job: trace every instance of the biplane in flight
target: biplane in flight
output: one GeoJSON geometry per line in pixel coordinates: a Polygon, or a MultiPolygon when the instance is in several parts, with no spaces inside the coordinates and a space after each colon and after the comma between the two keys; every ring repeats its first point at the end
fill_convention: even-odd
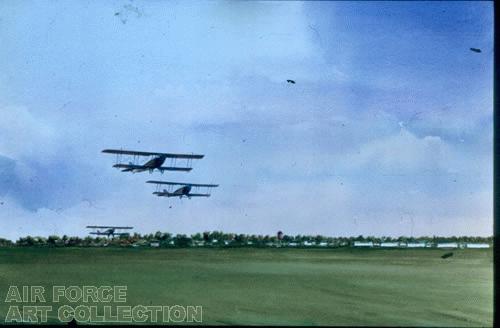
{"type": "Polygon", "coordinates": [[[132,151],[128,150],[106,149],[101,152],[105,153],[116,154],[116,163],[113,167],[120,169],[124,172],[131,172],[133,173],[147,171],[151,173],[156,169],[162,173],[165,171],[181,171],[188,172],[192,170],[191,163],[193,159],[201,159],[205,155],[187,154],[161,153],[155,152],[132,151]],[[122,155],[132,156],[132,160],[127,164],[122,163],[122,155]],[[143,164],[139,164],[139,156],[151,158],[143,164]],[[176,166],[178,160],[186,160],[185,165],[180,167],[176,166]],[[165,162],[167,158],[171,160],[169,166],[162,166],[165,162]]]}
{"type": "Polygon", "coordinates": [[[210,197],[210,192],[211,188],[218,187],[218,184],[200,184],[188,183],[174,182],[160,181],[150,180],[146,183],[156,184],[156,191],[152,193],[160,197],[179,197],[181,200],[183,196],[189,199],[192,197],[210,197]],[[207,188],[205,193],[191,193],[192,187],[197,188],[207,188]],[[161,185],[166,185],[167,189],[161,190],[161,185]],[[180,186],[176,190],[174,186],[180,186]]]}
{"type": "Polygon", "coordinates": [[[111,235],[112,237],[117,236],[127,236],[130,234],[127,232],[118,232],[115,230],[128,230],[133,229],[133,227],[124,226],[126,227],[117,226],[88,226],[85,228],[94,230],[88,233],[94,235],[103,235],[108,237],[108,239],[111,235]],[[101,229],[105,229],[103,231],[99,230],[101,229]]]}

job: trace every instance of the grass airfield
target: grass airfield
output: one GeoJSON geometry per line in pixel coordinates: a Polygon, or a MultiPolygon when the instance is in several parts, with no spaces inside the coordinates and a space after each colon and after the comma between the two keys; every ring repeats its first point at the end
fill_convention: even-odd
{"type": "MultiPolygon", "coordinates": [[[[0,322],[4,322],[10,303],[3,302],[10,285],[44,285],[50,300],[53,285],[96,285],[127,285],[127,305],[203,305],[203,324],[262,325],[266,324],[295,325],[457,326],[492,326],[493,314],[493,254],[491,249],[454,250],[454,257],[441,259],[446,250],[426,249],[277,249],[234,248],[204,249],[56,248],[2,248],[0,252],[0,322]]],[[[49,303],[44,304],[56,307],[63,303],[49,303]]],[[[59,323],[53,315],[48,322],[59,323]]]]}

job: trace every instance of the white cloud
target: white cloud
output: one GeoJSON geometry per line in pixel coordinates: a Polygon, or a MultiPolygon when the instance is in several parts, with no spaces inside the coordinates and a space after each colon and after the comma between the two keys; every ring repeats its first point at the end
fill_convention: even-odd
{"type": "Polygon", "coordinates": [[[363,167],[367,169],[370,167],[376,168],[380,167],[395,172],[421,170],[430,170],[447,169],[447,163],[451,153],[450,147],[438,136],[425,136],[420,139],[402,127],[399,134],[371,141],[361,146],[358,154],[349,156],[347,161],[353,166],[363,167]]]}
{"type": "Polygon", "coordinates": [[[23,106],[0,106],[0,115],[2,118],[0,121],[0,154],[13,159],[32,158],[37,158],[41,161],[54,154],[57,147],[57,132],[47,121],[37,116],[23,106]]]}

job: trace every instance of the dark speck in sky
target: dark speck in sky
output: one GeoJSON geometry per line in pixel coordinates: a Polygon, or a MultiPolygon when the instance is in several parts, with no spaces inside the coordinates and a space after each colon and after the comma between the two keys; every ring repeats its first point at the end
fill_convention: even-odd
{"type": "Polygon", "coordinates": [[[453,252],[448,252],[450,253],[447,253],[441,256],[441,258],[445,259],[450,257],[453,256],[453,252]]]}

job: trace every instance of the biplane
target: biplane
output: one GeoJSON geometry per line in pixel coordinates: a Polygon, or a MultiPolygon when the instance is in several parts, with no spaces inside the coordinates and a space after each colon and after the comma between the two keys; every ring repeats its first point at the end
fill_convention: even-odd
{"type": "Polygon", "coordinates": [[[147,183],[156,184],[156,191],[152,193],[160,197],[179,197],[181,200],[183,196],[189,199],[192,197],[210,197],[210,192],[211,188],[218,187],[218,184],[202,184],[186,183],[176,182],[158,181],[150,180],[145,182],[147,183]],[[205,193],[191,193],[192,187],[197,188],[207,188],[205,193]],[[162,185],[166,185],[167,189],[160,190],[162,185]],[[180,186],[176,190],[176,186],[180,186]]]}
{"type": "Polygon", "coordinates": [[[127,236],[130,234],[127,232],[116,232],[116,230],[128,230],[133,229],[133,227],[124,226],[126,227],[117,226],[88,226],[85,228],[89,229],[93,229],[93,231],[89,232],[89,234],[96,235],[103,235],[108,237],[109,238],[110,236],[114,237],[115,235],[118,236],[127,236]],[[102,231],[100,229],[106,229],[102,231]]]}
{"type": "Polygon", "coordinates": [[[116,154],[116,163],[113,167],[120,169],[124,172],[131,172],[133,173],[147,171],[151,173],[156,169],[162,173],[165,171],[181,171],[188,172],[192,170],[191,164],[193,159],[201,159],[205,155],[187,154],[161,153],[155,152],[132,151],[126,150],[106,149],[101,152],[105,153],[116,154]],[[132,160],[128,164],[122,163],[122,156],[132,156],[132,160]],[[150,157],[144,164],[139,164],[139,157],[150,157]],[[185,166],[176,166],[178,160],[186,160],[185,166]],[[162,166],[168,158],[171,160],[169,166],[162,166]]]}

